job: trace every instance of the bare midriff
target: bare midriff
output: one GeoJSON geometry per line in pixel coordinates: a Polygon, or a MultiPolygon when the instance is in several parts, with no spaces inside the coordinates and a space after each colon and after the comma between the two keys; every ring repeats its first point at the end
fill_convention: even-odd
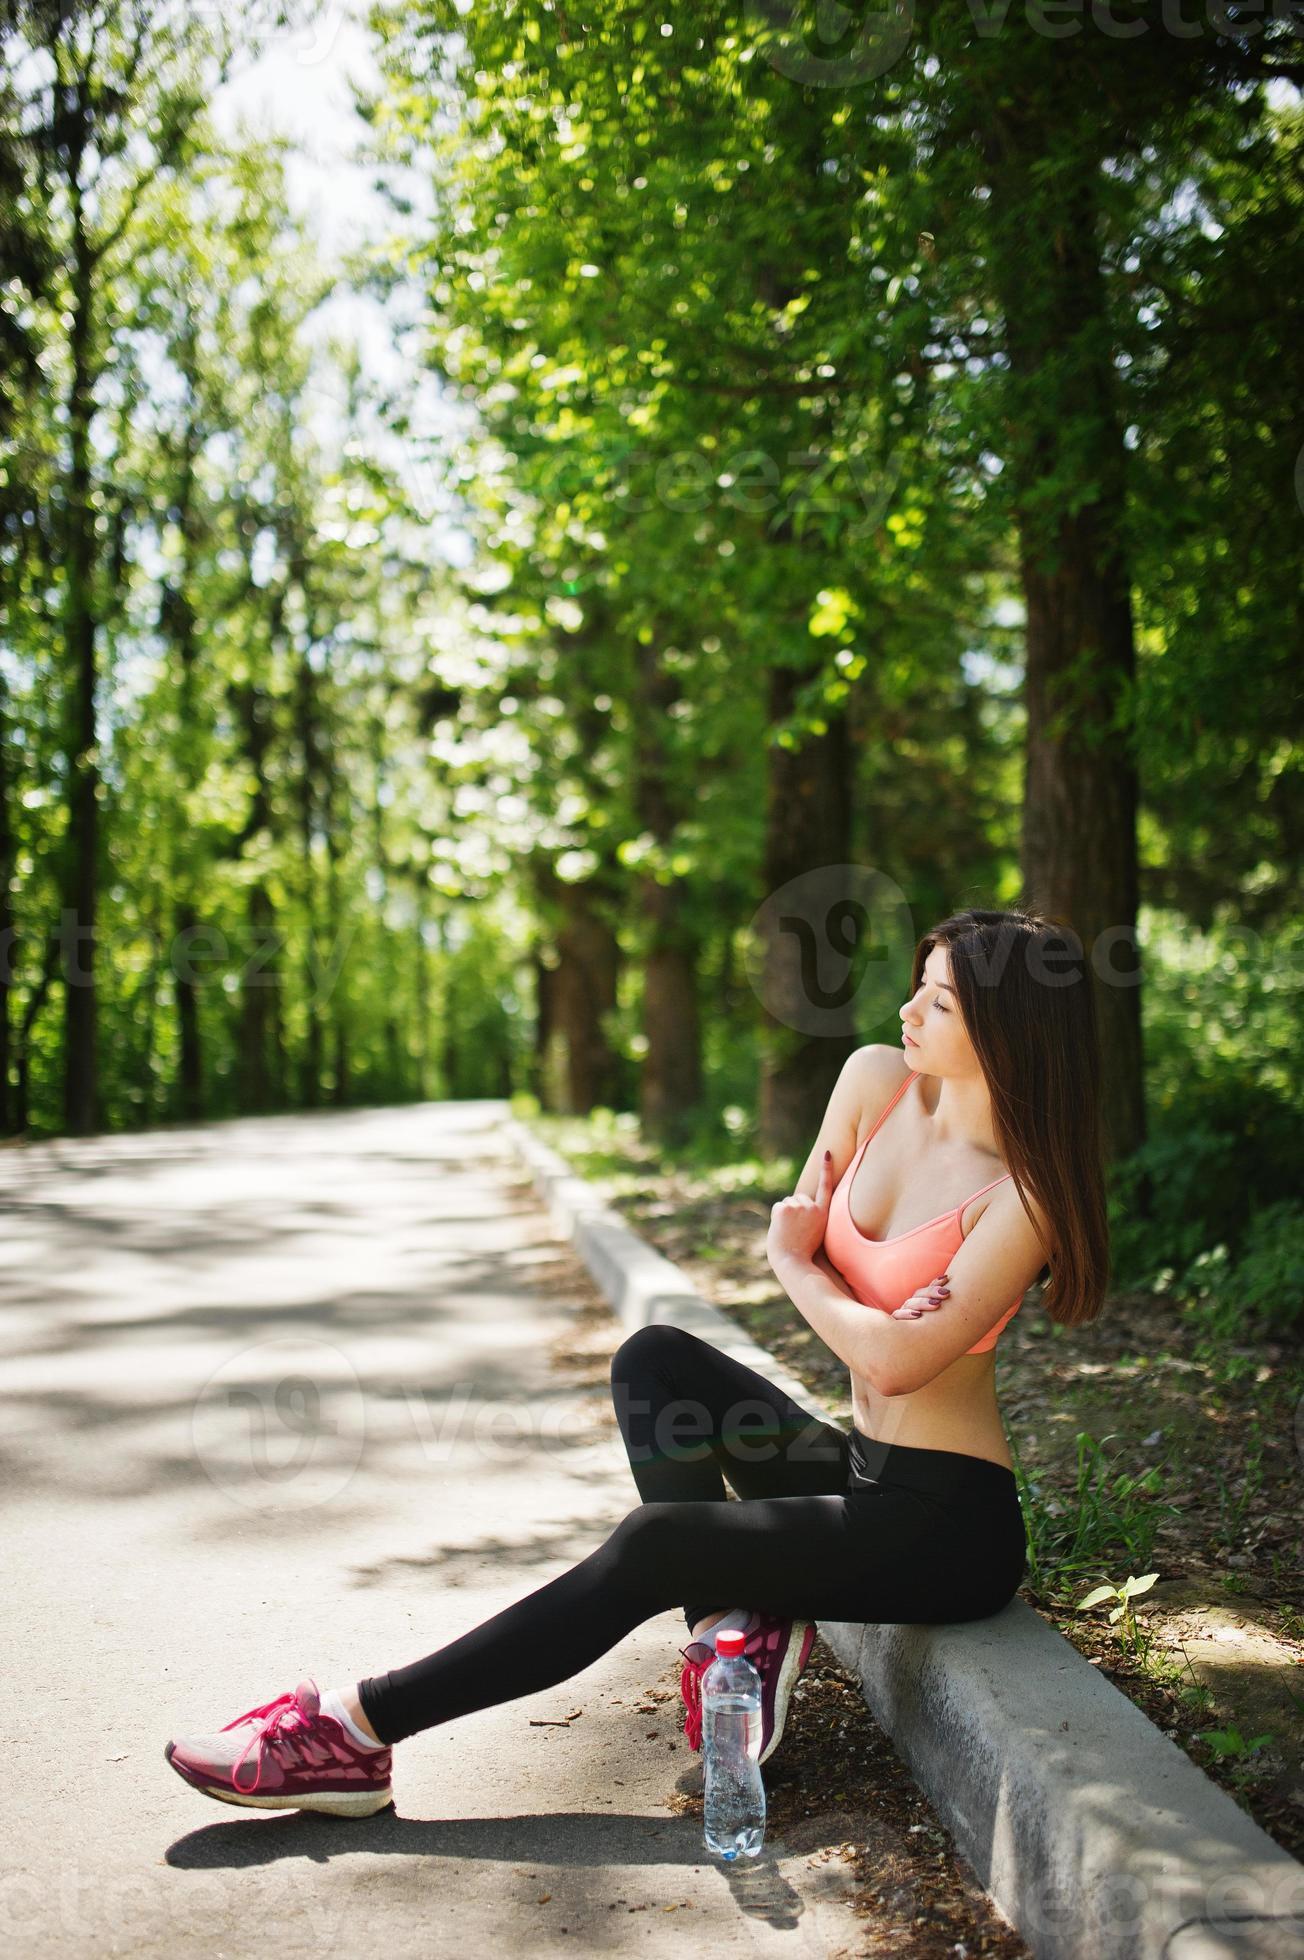
{"type": "Polygon", "coordinates": [[[851,1373],[852,1421],[863,1434],[883,1443],[942,1450],[982,1457],[1014,1470],[995,1393],[995,1351],[960,1356],[931,1381],[909,1394],[885,1396],[851,1373]]]}
{"type": "MultiPolygon", "coordinates": [[[[1014,1471],[995,1392],[995,1346],[981,1353],[963,1353],[915,1392],[886,1396],[852,1370],[850,1377],[853,1422],[864,1435],[882,1443],[941,1450],[985,1458],[1014,1471]]],[[[957,1169],[955,1151],[941,1159],[929,1153],[919,1129],[919,1114],[913,1095],[905,1095],[906,1135],[896,1137],[900,1167],[897,1194],[915,1184],[935,1191],[949,1184],[957,1195],[992,1174],[992,1155],[965,1152],[957,1169]]],[[[960,1226],[966,1237],[986,1210],[987,1199],[979,1192],[977,1209],[965,1202],[960,1226]]],[[[902,1208],[889,1199],[879,1205],[889,1219],[902,1208]]],[[[880,1108],[889,1102],[889,1093],[882,1087],[875,1092],[880,1108]]],[[[867,1234],[866,1223],[852,1218],[852,1225],[867,1234]]],[[[903,1225],[910,1230],[908,1210],[903,1225]]],[[[945,1303],[936,1311],[946,1314],[945,1303]]]]}

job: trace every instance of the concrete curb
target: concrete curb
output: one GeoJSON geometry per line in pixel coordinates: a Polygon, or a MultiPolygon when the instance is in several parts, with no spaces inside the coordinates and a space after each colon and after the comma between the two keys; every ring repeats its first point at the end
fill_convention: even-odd
{"type": "MultiPolygon", "coordinates": [[[[868,1704],[992,1898],[1040,1960],[1297,1960],[1304,1948],[1304,1866],[1291,1857],[1021,1598],[987,1620],[944,1627],[820,1622],[820,1633],[860,1683],[868,1704]]],[[[755,1369],[827,1421],[828,1411],[734,1323],[698,1295],[679,1269],[647,1244],[537,1135],[508,1114],[506,1133],[530,1170],[556,1236],[572,1242],[627,1330],[657,1321],[681,1325],[755,1369]]]]}

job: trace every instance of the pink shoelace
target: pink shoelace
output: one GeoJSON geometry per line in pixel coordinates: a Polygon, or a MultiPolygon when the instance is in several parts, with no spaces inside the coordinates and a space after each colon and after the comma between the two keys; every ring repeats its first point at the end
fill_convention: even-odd
{"type": "Polygon", "coordinates": [[[686,1709],[684,1733],[686,1739],[694,1750],[700,1750],[702,1743],[701,1679],[715,1657],[714,1650],[703,1649],[704,1658],[694,1660],[688,1649],[680,1649],[685,1657],[680,1679],[680,1693],[686,1709]]]}
{"type": "Polygon", "coordinates": [[[252,1793],[260,1787],[262,1762],[262,1743],[309,1725],[294,1692],[289,1692],[264,1705],[254,1708],[223,1726],[224,1731],[236,1728],[247,1722],[254,1722],[257,1726],[232,1768],[232,1782],[236,1787],[252,1793]],[[251,1784],[241,1785],[238,1780],[239,1771],[255,1743],[260,1744],[254,1779],[251,1784]]]}

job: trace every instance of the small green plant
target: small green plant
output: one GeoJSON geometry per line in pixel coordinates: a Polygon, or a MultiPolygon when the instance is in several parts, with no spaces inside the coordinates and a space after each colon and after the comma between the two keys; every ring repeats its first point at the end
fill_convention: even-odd
{"type": "Polygon", "coordinates": [[[1144,1658],[1145,1670],[1156,1681],[1176,1691],[1181,1681],[1182,1665],[1161,1643],[1148,1641],[1144,1658]]]}
{"type": "Polygon", "coordinates": [[[1123,1558],[1142,1566],[1150,1560],[1163,1513],[1178,1515],[1176,1507],[1156,1500],[1163,1478],[1157,1465],[1137,1475],[1111,1468],[1104,1445],[1116,1439],[1109,1435],[1098,1442],[1086,1432],[1077,1433],[1075,1487],[1070,1497],[1044,1490],[1041,1480],[1026,1474],[1014,1438],[1010,1442],[1028,1533],[1028,1561],[1031,1586],[1042,1598],[1079,1581],[1082,1574],[1123,1558]]]}
{"type": "Polygon", "coordinates": [[[1259,1760],[1263,1751],[1271,1747],[1276,1739],[1272,1731],[1247,1739],[1238,1728],[1232,1726],[1224,1729],[1213,1729],[1196,1732],[1196,1739],[1204,1742],[1211,1750],[1218,1761],[1231,1766],[1233,1781],[1242,1785],[1252,1780],[1260,1765],[1259,1760]]]}
{"type": "Polygon", "coordinates": [[[1109,1621],[1112,1626],[1123,1620],[1120,1636],[1122,1645],[1142,1661],[1147,1657],[1154,1637],[1148,1633],[1141,1636],[1132,1606],[1133,1599],[1150,1589],[1159,1577],[1158,1573],[1152,1572],[1138,1577],[1132,1574],[1118,1587],[1107,1582],[1095,1588],[1077,1603],[1077,1611],[1084,1611],[1112,1599],[1118,1602],[1110,1611],[1109,1621]]]}
{"type": "Polygon", "coordinates": [[[1304,1639],[1304,1613],[1289,1604],[1285,1604],[1278,1608],[1281,1634],[1288,1639],[1304,1639]]]}
{"type": "Polygon", "coordinates": [[[1244,1455],[1244,1472],[1233,1495],[1220,1471],[1214,1471],[1219,1497],[1218,1537],[1230,1548],[1241,1541],[1246,1515],[1252,1501],[1261,1489],[1263,1481],[1263,1443],[1262,1434],[1256,1417],[1251,1415],[1244,1455]]]}

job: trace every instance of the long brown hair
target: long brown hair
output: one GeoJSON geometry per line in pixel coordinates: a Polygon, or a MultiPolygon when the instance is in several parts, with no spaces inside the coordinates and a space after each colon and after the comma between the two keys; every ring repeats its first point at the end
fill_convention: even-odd
{"type": "Polygon", "coordinates": [[[1095,981],[1078,935],[1064,921],[1035,910],[969,908],[940,921],[920,940],[914,955],[911,994],[918,990],[929,952],[940,943],[947,951],[950,980],[990,1093],[996,1140],[1031,1221],[1026,1195],[1030,1190],[1046,1213],[1054,1238],[1038,1280],[1050,1279],[1042,1300],[1051,1319],[1068,1326],[1096,1319],[1102,1309],[1111,1273],[1100,1094],[1100,1063],[1095,981]]]}

